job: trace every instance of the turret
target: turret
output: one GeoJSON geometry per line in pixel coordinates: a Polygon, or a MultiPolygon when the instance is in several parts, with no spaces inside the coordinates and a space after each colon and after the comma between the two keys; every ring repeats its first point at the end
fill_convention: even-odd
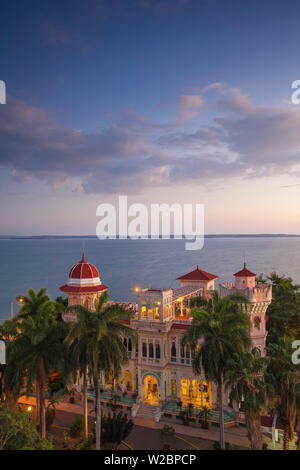
{"type": "Polygon", "coordinates": [[[69,306],[76,305],[83,305],[90,310],[95,310],[96,304],[102,292],[106,291],[108,287],[102,284],[97,268],[86,260],[83,252],[82,259],[71,268],[68,279],[67,284],[60,287],[61,291],[67,294],[69,306]]]}
{"type": "Polygon", "coordinates": [[[255,278],[256,274],[248,269],[245,262],[243,268],[243,269],[234,274],[235,282],[222,282],[219,287],[220,293],[222,297],[237,293],[243,295],[248,299],[248,303],[243,306],[244,311],[248,313],[251,323],[250,336],[252,340],[253,346],[256,346],[262,355],[265,355],[265,346],[267,333],[266,328],[266,311],[272,299],[272,284],[256,283],[255,278]]]}
{"type": "Polygon", "coordinates": [[[255,276],[257,275],[246,268],[246,263],[244,263],[244,265],[243,269],[234,274],[235,280],[235,288],[238,289],[244,289],[248,288],[252,289],[255,285],[255,276]]]}

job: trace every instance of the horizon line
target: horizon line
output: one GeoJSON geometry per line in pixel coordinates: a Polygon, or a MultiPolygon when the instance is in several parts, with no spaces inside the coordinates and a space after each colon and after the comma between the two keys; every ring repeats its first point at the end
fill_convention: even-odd
{"type": "MultiPolygon", "coordinates": [[[[300,234],[273,233],[214,233],[212,234],[205,234],[203,238],[210,238],[233,237],[279,237],[300,237],[300,234]]],[[[100,239],[95,235],[57,235],[42,234],[38,235],[0,235],[0,239],[51,239],[76,238],[81,239],[79,238],[100,239]]],[[[156,239],[149,234],[146,237],[142,236],[137,239],[150,239],[154,240],[156,239]]],[[[132,239],[128,235],[127,238],[121,237],[117,234],[115,239],[132,239]]],[[[178,240],[188,238],[183,234],[181,238],[177,238],[178,240]]],[[[115,238],[108,238],[100,241],[112,240],[115,238]]],[[[163,235],[159,234],[159,239],[164,239],[163,235]]],[[[170,234],[170,239],[174,239],[174,234],[170,234]]],[[[190,237],[197,237],[194,234],[190,237]]],[[[168,238],[164,238],[167,240],[168,238]]]]}

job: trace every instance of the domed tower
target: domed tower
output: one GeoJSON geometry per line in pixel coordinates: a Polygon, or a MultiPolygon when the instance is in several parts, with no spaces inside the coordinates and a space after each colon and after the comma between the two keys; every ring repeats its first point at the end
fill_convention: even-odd
{"type": "Polygon", "coordinates": [[[235,280],[235,287],[238,289],[253,288],[255,285],[255,279],[256,273],[251,272],[251,271],[246,268],[246,263],[244,263],[244,265],[243,269],[234,274],[235,280]]]}
{"type": "Polygon", "coordinates": [[[68,298],[68,306],[77,305],[83,305],[90,310],[94,310],[97,302],[102,292],[106,291],[109,288],[101,283],[99,273],[95,266],[87,261],[83,252],[81,261],[80,261],[71,268],[68,279],[67,284],[60,287],[60,290],[66,294],[68,298]]]}

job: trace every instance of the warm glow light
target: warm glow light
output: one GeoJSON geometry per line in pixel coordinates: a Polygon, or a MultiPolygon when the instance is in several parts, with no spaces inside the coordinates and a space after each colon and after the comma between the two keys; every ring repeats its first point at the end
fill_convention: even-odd
{"type": "Polygon", "coordinates": [[[23,297],[19,297],[18,300],[19,303],[23,303],[24,302],[24,298],[23,297]]]}
{"type": "Polygon", "coordinates": [[[135,289],[135,292],[140,292],[140,287],[135,287],[134,291],[135,289]]]}
{"type": "Polygon", "coordinates": [[[180,302],[183,300],[180,298],[178,298],[177,301],[180,302]]]}
{"type": "Polygon", "coordinates": [[[30,406],[28,406],[27,409],[28,412],[31,412],[32,411],[32,407],[30,406]]]}

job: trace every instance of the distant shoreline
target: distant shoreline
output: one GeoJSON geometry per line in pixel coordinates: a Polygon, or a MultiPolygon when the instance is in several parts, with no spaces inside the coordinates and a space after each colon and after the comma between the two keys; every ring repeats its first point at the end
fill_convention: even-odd
{"type": "MultiPolygon", "coordinates": [[[[28,236],[4,235],[0,235],[0,240],[31,239],[41,240],[60,239],[99,239],[94,235],[38,235],[28,236]]],[[[208,234],[203,237],[208,238],[299,238],[300,234],[208,234]]],[[[117,235],[116,239],[125,239],[118,236],[117,235]]],[[[149,234],[148,239],[153,239],[149,234]]],[[[173,234],[169,238],[174,239],[173,234]]],[[[158,239],[163,239],[161,235],[158,239]]],[[[182,239],[186,238],[183,235],[182,239]]],[[[130,237],[127,238],[130,239],[130,237]]]]}

